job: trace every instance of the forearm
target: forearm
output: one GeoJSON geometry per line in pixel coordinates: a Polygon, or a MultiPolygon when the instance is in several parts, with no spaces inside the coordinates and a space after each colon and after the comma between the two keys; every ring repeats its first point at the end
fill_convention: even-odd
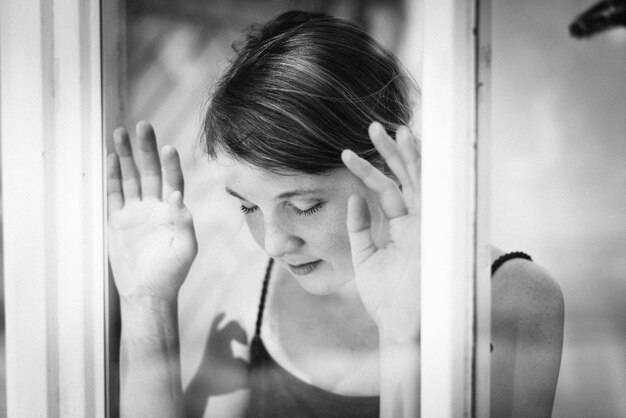
{"type": "Polygon", "coordinates": [[[153,298],[134,298],[121,301],[122,326],[120,360],[120,399],[120,411],[122,417],[183,417],[184,413],[180,368],[180,356],[177,317],[177,300],[160,300],[153,298]]]}
{"type": "Polygon", "coordinates": [[[418,338],[400,342],[392,338],[381,335],[380,350],[381,383],[380,394],[380,417],[385,418],[397,417],[410,418],[419,418],[420,402],[420,351],[418,338]]]}

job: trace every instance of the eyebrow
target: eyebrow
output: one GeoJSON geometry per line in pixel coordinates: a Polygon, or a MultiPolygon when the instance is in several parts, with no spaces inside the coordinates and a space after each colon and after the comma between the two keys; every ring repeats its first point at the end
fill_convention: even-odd
{"type": "MultiPolygon", "coordinates": [[[[281,194],[275,197],[275,200],[288,199],[290,198],[319,193],[323,190],[318,188],[319,189],[308,189],[288,191],[281,194]]],[[[227,193],[239,199],[247,201],[249,200],[247,199],[228,187],[226,187],[225,190],[227,193]]]]}

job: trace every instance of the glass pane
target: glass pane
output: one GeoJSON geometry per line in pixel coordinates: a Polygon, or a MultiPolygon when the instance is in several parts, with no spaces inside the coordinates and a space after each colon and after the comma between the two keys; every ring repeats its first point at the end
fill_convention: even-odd
{"type": "MultiPolygon", "coordinates": [[[[210,368],[215,373],[215,361],[222,362],[235,369],[241,368],[245,342],[249,342],[253,335],[244,335],[246,331],[254,328],[268,256],[259,247],[244,224],[239,201],[225,193],[218,166],[208,162],[200,144],[204,111],[215,84],[233,56],[231,46],[252,23],[264,23],[287,9],[313,10],[351,19],[362,25],[382,44],[397,54],[410,72],[419,80],[421,60],[419,27],[415,24],[419,10],[403,1],[268,1],[264,2],[248,0],[207,2],[198,0],[171,2],[145,0],[126,2],[126,13],[127,103],[124,123],[133,137],[134,125],[144,119],[153,125],[160,146],[173,145],[179,152],[185,179],[185,203],[192,212],[200,250],[180,291],[178,307],[183,385],[186,389],[188,402],[195,411],[203,411],[209,390],[206,376],[210,368]],[[230,349],[229,357],[216,360],[207,343],[207,337],[223,341],[230,349]],[[240,316],[224,315],[221,310],[225,304],[240,306],[240,316]]],[[[237,379],[226,372],[221,376],[223,394],[237,387],[237,379]]],[[[114,102],[120,97],[107,97],[114,102]]]]}
{"type": "MultiPolygon", "coordinates": [[[[610,27],[585,39],[578,40],[569,34],[568,25],[594,3],[586,1],[548,2],[538,0],[522,1],[509,0],[493,2],[493,46],[492,241],[503,248],[527,252],[556,278],[564,295],[565,313],[563,354],[553,413],[553,417],[590,416],[626,416],[626,330],[624,326],[626,286],[626,194],[624,190],[626,175],[626,117],[626,84],[623,77],[626,64],[626,29],[610,27]]],[[[595,14],[610,13],[610,2],[599,2],[600,10],[595,14]]],[[[601,19],[590,25],[590,13],[586,17],[588,27],[609,25],[601,19]]]]}

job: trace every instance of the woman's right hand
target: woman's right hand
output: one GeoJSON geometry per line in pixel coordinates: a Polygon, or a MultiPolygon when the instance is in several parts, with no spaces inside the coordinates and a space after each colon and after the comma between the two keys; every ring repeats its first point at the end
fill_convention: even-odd
{"type": "Polygon", "coordinates": [[[136,127],[137,163],[134,158],[128,133],[124,128],[117,128],[114,133],[115,152],[108,156],[108,179],[107,183],[108,205],[108,240],[110,263],[118,291],[122,299],[147,297],[163,300],[175,300],[197,252],[197,243],[191,214],[183,202],[183,176],[179,157],[176,149],[168,145],[162,148],[160,159],[153,127],[145,122],[139,122],[136,127]]]}

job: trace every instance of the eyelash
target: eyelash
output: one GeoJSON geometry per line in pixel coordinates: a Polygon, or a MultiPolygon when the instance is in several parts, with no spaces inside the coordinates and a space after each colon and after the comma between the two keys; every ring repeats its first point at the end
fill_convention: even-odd
{"type": "Polygon", "coordinates": [[[294,206],[292,206],[292,209],[294,213],[300,216],[309,216],[320,210],[323,204],[321,202],[305,210],[301,210],[294,206]]]}
{"type": "MultiPolygon", "coordinates": [[[[299,209],[291,204],[291,209],[296,215],[301,216],[309,216],[320,210],[324,203],[321,202],[305,210],[299,209]]],[[[249,208],[241,204],[240,209],[246,215],[254,212],[259,208],[256,206],[249,208]]]]}
{"type": "Polygon", "coordinates": [[[256,211],[258,207],[256,206],[249,208],[241,204],[240,209],[244,214],[248,214],[252,213],[256,211]]]}

